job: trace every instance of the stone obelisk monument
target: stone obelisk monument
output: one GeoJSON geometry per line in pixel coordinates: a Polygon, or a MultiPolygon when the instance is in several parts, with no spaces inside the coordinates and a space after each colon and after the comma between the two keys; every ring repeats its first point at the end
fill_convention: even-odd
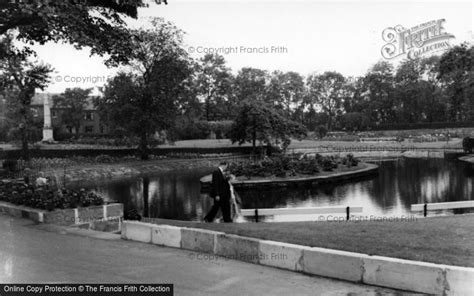
{"type": "Polygon", "coordinates": [[[46,94],[46,96],[44,96],[43,108],[44,106],[44,120],[43,133],[43,137],[42,141],[45,142],[52,142],[54,141],[53,137],[53,133],[51,121],[51,113],[49,103],[49,98],[46,94]]]}

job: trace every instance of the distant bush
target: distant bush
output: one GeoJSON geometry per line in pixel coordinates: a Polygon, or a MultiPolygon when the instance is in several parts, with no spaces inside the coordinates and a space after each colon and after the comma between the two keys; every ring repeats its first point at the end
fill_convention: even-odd
{"type": "Polygon", "coordinates": [[[437,122],[415,123],[406,123],[388,124],[372,125],[367,129],[374,130],[397,130],[420,129],[438,129],[453,128],[457,128],[474,127],[474,122],[469,121],[467,122],[437,122]]]}
{"type": "Polygon", "coordinates": [[[232,126],[233,121],[210,121],[194,120],[186,118],[181,118],[176,121],[174,130],[173,131],[173,139],[178,140],[207,139],[214,132],[216,139],[221,139],[228,138],[228,134],[232,126]]]}
{"type": "Polygon", "coordinates": [[[113,146],[130,147],[137,146],[139,142],[138,137],[133,137],[119,136],[115,137],[111,135],[95,134],[58,134],[60,135],[54,139],[64,144],[75,144],[90,145],[113,146]]]}
{"type": "Polygon", "coordinates": [[[328,131],[326,127],[327,126],[322,125],[318,125],[320,126],[317,126],[315,130],[316,134],[317,135],[319,139],[321,139],[325,137],[327,135],[328,131]]]}
{"type": "Polygon", "coordinates": [[[365,114],[358,112],[353,112],[349,113],[346,113],[341,116],[340,115],[339,121],[340,119],[340,126],[343,130],[352,131],[357,131],[366,130],[370,124],[370,118],[368,118],[365,114]]]}
{"type": "Polygon", "coordinates": [[[210,127],[207,121],[196,121],[185,118],[181,118],[176,121],[175,126],[173,130],[173,138],[176,140],[183,140],[202,139],[206,139],[210,132],[210,127]]]}
{"type": "Polygon", "coordinates": [[[226,121],[219,121],[209,122],[209,126],[211,131],[215,132],[216,136],[216,139],[225,139],[229,137],[228,133],[229,133],[232,127],[233,121],[228,120],[226,121]]]}

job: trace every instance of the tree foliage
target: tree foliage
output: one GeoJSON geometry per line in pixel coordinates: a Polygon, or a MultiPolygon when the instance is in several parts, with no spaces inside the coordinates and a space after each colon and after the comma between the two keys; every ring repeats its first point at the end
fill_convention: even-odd
{"type": "Polygon", "coordinates": [[[328,129],[331,130],[333,121],[333,119],[340,113],[343,101],[343,89],[345,84],[345,80],[344,76],[336,72],[326,72],[321,75],[313,75],[309,76],[307,82],[309,99],[322,108],[322,111],[328,115],[328,129]]]}
{"type": "Polygon", "coordinates": [[[443,85],[446,87],[449,100],[449,105],[448,110],[451,120],[465,120],[467,119],[474,120],[474,45],[469,48],[467,44],[461,44],[463,45],[453,47],[451,50],[443,54],[439,62],[439,68],[438,77],[443,85]]]}
{"type": "Polygon", "coordinates": [[[89,97],[91,93],[92,89],[87,89],[75,88],[71,89],[67,88],[62,94],[53,96],[53,103],[54,107],[62,109],[61,116],[61,120],[71,134],[74,127],[75,132],[79,134],[81,123],[85,115],[85,110],[87,106],[89,97]]]}
{"type": "Polygon", "coordinates": [[[266,71],[259,69],[247,67],[243,67],[238,73],[233,83],[233,93],[235,100],[236,105],[247,100],[252,101],[263,101],[265,97],[267,86],[268,74],[266,71]]]}
{"type": "Polygon", "coordinates": [[[127,28],[125,21],[126,17],[137,18],[137,8],[145,5],[142,0],[119,0],[115,1],[99,0],[86,0],[80,1],[68,0],[60,1],[1,1],[0,6],[0,35],[4,34],[11,30],[18,30],[18,39],[27,43],[35,43],[44,44],[49,41],[56,42],[62,41],[72,44],[78,49],[89,47],[92,54],[104,55],[108,56],[107,64],[115,64],[128,61],[132,50],[133,40],[132,36],[127,28]]]}
{"type": "Polygon", "coordinates": [[[267,97],[266,101],[274,104],[278,108],[285,110],[285,112],[288,116],[293,117],[293,110],[297,107],[301,105],[305,93],[304,82],[304,78],[298,73],[292,71],[288,72],[274,71],[271,76],[267,90],[267,97]]]}
{"type": "Polygon", "coordinates": [[[207,54],[199,60],[197,67],[195,83],[196,90],[199,97],[203,98],[204,104],[204,115],[206,120],[209,121],[225,118],[228,113],[228,102],[232,80],[232,74],[229,68],[225,64],[225,60],[223,56],[216,54],[207,54]]]}
{"type": "Polygon", "coordinates": [[[148,158],[148,142],[156,131],[170,129],[173,125],[183,91],[183,86],[191,73],[190,62],[186,52],[182,47],[182,31],[162,19],[157,18],[152,21],[153,27],[149,29],[140,29],[133,33],[139,37],[134,45],[133,58],[130,63],[132,71],[121,73],[108,82],[103,91],[104,96],[96,101],[101,117],[105,119],[112,128],[120,127],[132,134],[140,137],[139,151],[143,159],[148,158]]]}

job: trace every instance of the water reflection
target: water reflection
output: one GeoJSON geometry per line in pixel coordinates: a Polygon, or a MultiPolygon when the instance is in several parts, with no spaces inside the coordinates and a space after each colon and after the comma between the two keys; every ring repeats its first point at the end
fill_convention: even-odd
{"type": "Polygon", "coordinates": [[[212,168],[201,168],[203,169],[183,170],[179,170],[163,174],[159,174],[151,176],[110,182],[105,184],[94,184],[90,187],[103,196],[108,201],[115,201],[123,203],[125,212],[136,209],[141,216],[146,217],[156,217],[169,219],[188,220],[201,220],[203,216],[212,204],[210,198],[205,194],[200,194],[200,187],[199,178],[212,172],[212,168]]]}
{"type": "MultiPolygon", "coordinates": [[[[308,207],[315,207],[336,205],[347,206],[362,206],[364,210],[363,215],[390,216],[412,215],[410,205],[415,203],[471,200],[474,196],[473,186],[474,170],[469,164],[441,159],[401,159],[397,161],[381,162],[378,175],[368,179],[338,185],[332,184],[308,188],[287,188],[242,190],[238,191],[243,201],[243,208],[308,207]]],[[[124,203],[125,210],[136,209],[142,216],[172,219],[200,221],[210,208],[213,201],[206,194],[200,193],[199,178],[212,172],[212,167],[182,171],[175,171],[144,178],[138,178],[92,186],[107,199],[124,203]]],[[[269,220],[299,220],[314,219],[314,217],[288,217],[275,217],[269,220]]]]}

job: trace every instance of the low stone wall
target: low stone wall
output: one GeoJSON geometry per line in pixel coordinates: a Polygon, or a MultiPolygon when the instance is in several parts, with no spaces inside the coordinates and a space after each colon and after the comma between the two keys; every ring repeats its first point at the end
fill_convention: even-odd
{"type": "Polygon", "coordinates": [[[206,253],[247,262],[315,275],[385,287],[431,294],[456,295],[474,295],[474,268],[453,266],[414,261],[342,251],[297,245],[245,237],[207,230],[143,223],[132,221],[123,221],[122,226],[122,238],[136,241],[206,253]]]}
{"type": "Polygon", "coordinates": [[[17,217],[30,219],[38,223],[47,223],[65,226],[83,224],[90,224],[98,220],[102,220],[119,219],[123,218],[123,204],[117,203],[97,206],[83,207],[71,209],[56,209],[52,211],[41,210],[12,204],[7,202],[0,202],[0,213],[5,213],[17,217]]]}

